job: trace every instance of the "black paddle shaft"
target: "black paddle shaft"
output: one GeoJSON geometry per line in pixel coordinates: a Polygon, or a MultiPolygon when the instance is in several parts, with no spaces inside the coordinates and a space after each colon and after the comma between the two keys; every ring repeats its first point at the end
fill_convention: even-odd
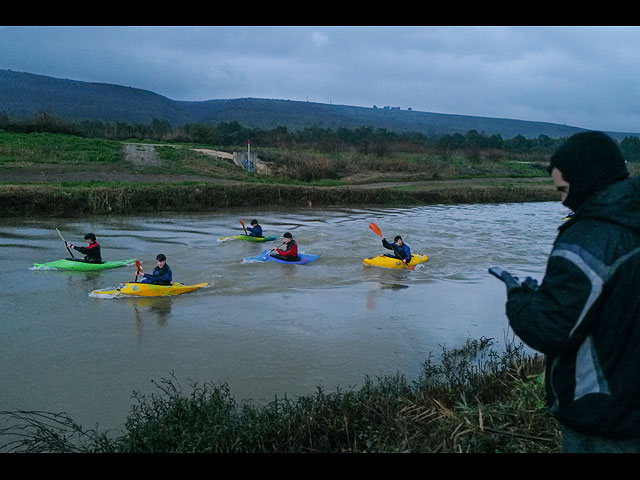
{"type": "Polygon", "coordinates": [[[67,249],[70,254],[72,258],[75,258],[73,254],[67,245],[67,243],[65,239],[62,236],[57,228],[56,229],[56,230],[58,234],[62,240],[65,244],[66,249],[67,249]]]}

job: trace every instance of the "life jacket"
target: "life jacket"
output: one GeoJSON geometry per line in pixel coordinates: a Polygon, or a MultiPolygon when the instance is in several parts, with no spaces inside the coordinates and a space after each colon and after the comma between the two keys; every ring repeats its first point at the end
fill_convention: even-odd
{"type": "Polygon", "coordinates": [[[294,257],[298,256],[298,252],[297,243],[293,239],[288,242],[288,243],[286,247],[286,250],[282,250],[278,248],[276,250],[279,254],[285,257],[294,257]]]}

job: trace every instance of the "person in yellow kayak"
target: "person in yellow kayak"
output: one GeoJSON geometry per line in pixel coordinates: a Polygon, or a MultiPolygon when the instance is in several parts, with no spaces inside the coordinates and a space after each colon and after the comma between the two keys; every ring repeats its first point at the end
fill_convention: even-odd
{"type": "Polygon", "coordinates": [[[136,277],[143,277],[139,282],[160,285],[172,285],[172,272],[166,261],[166,256],[163,254],[158,254],[156,258],[157,265],[151,274],[144,274],[141,269],[136,272],[136,277]]]}
{"type": "Polygon", "coordinates": [[[397,235],[394,239],[394,243],[390,244],[383,236],[382,239],[382,245],[386,248],[394,251],[394,255],[386,254],[384,255],[392,258],[396,258],[407,264],[411,261],[411,251],[408,245],[403,242],[401,236],[397,235]]]}
{"type": "Polygon", "coordinates": [[[97,242],[95,234],[91,233],[87,233],[84,237],[84,240],[88,243],[87,247],[76,246],[65,241],[67,248],[72,248],[85,255],[84,260],[76,260],[79,261],[83,261],[89,263],[96,263],[100,264],[104,262],[101,257],[101,250],[100,246],[97,242]]]}

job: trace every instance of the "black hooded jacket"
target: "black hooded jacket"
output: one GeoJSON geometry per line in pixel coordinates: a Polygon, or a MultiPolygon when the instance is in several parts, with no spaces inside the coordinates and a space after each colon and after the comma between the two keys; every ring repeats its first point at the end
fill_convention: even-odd
{"type": "Polygon", "coordinates": [[[84,261],[91,263],[103,263],[101,256],[101,250],[100,246],[96,241],[87,247],[79,246],[72,247],[79,252],[85,255],[84,261]]]}
{"type": "MultiPolygon", "coordinates": [[[[539,288],[516,287],[509,291],[506,309],[510,324],[517,335],[528,345],[546,355],[546,378],[547,401],[553,415],[563,424],[579,432],[609,438],[640,438],[640,178],[628,178],[596,188],[596,192],[580,203],[572,203],[576,214],[561,226],[549,258],[545,275],[539,288]]],[[[575,182],[570,184],[569,192],[584,192],[588,187],[574,189],[575,182]]]]}

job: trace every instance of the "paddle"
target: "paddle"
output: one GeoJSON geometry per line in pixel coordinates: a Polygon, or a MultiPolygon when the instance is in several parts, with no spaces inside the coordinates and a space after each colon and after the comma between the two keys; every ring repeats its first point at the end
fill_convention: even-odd
{"type": "MultiPolygon", "coordinates": [[[[380,229],[375,223],[370,223],[369,226],[370,229],[375,233],[381,237],[384,238],[380,229]]],[[[414,270],[414,267],[407,264],[408,263],[402,262],[405,265],[411,270],[414,270]]]]}
{"type": "Polygon", "coordinates": [[[135,283],[138,283],[138,273],[142,271],[142,269],[141,262],[138,260],[136,260],[137,271],[135,277],[135,283]]]}
{"type": "Polygon", "coordinates": [[[245,232],[245,235],[248,235],[247,231],[245,227],[245,225],[242,220],[239,220],[245,232]]]}
{"type": "MultiPolygon", "coordinates": [[[[276,247],[275,247],[268,251],[268,253],[270,256],[271,252],[272,252],[278,248],[279,248],[286,244],[286,242],[282,242],[281,244],[276,247]]],[[[265,260],[267,257],[265,254],[267,251],[265,250],[262,255],[262,256],[265,260]]]]}
{"type": "MultiPolygon", "coordinates": [[[[270,250],[269,251],[268,253],[270,256],[271,252],[272,252],[278,248],[279,248],[284,245],[285,245],[286,242],[282,242],[281,244],[276,247],[275,247],[270,250]]],[[[263,254],[263,258],[266,258],[265,254],[264,256],[263,254]]]]}
{"type": "Polygon", "coordinates": [[[56,230],[58,234],[62,240],[65,244],[65,246],[70,254],[72,258],[75,258],[73,254],[67,245],[67,243],[65,239],[62,236],[56,226],[56,230]]]}

